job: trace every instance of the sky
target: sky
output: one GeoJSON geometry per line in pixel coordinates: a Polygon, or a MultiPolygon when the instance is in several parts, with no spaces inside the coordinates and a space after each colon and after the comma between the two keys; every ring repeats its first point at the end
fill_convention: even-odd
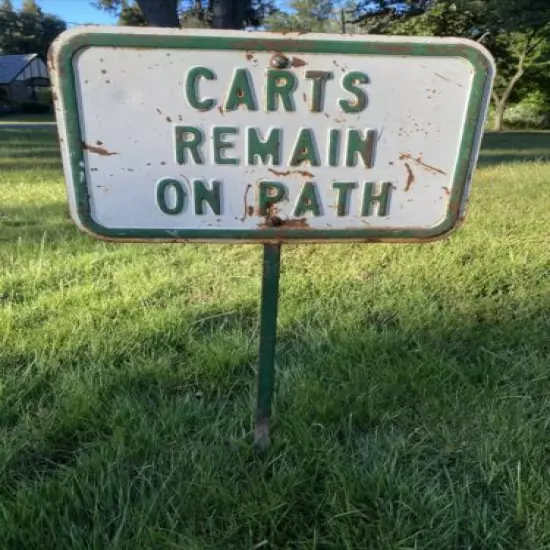
{"type": "MultiPolygon", "coordinates": [[[[76,24],[94,23],[95,24],[116,24],[116,18],[97,9],[93,6],[91,0],[37,0],[37,3],[44,12],[54,14],[60,17],[72,26],[76,24]]],[[[11,0],[16,10],[22,5],[22,0],[11,0]]]]}

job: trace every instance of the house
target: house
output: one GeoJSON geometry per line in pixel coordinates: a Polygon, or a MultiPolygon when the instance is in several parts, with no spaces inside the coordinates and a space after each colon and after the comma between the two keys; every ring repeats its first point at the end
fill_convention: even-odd
{"type": "Polygon", "coordinates": [[[39,99],[40,91],[49,88],[50,82],[47,66],[42,56],[38,54],[14,55],[4,55],[0,54],[0,102],[5,102],[14,104],[29,101],[35,101],[39,99]]]}

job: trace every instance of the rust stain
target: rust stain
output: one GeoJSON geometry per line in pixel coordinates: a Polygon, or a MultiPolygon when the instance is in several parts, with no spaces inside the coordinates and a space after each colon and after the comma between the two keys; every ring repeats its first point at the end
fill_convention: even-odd
{"type": "Polygon", "coordinates": [[[249,216],[253,216],[254,214],[254,207],[251,205],[250,204],[247,208],[247,215],[249,216]]]}
{"type": "Polygon", "coordinates": [[[217,108],[221,115],[224,116],[224,111],[221,105],[220,104],[217,108]]]}
{"type": "Polygon", "coordinates": [[[307,65],[307,63],[303,60],[299,58],[295,57],[293,57],[292,60],[292,67],[298,68],[307,65]]]}
{"type": "Polygon", "coordinates": [[[88,144],[84,142],[82,142],[82,148],[85,150],[89,151],[90,153],[94,153],[103,156],[110,156],[117,155],[120,153],[108,151],[106,148],[98,146],[88,144]]]}
{"type": "Polygon", "coordinates": [[[447,196],[450,196],[450,191],[448,187],[442,187],[443,190],[447,196]]]}
{"type": "Polygon", "coordinates": [[[107,74],[107,71],[103,69],[102,71],[101,69],[101,73],[103,74],[107,74]]]}
{"type": "Polygon", "coordinates": [[[167,122],[171,123],[172,121],[171,117],[167,116],[166,118],[167,122]]]}
{"type": "Polygon", "coordinates": [[[429,171],[443,175],[448,175],[443,170],[427,164],[423,160],[421,156],[416,158],[412,157],[409,153],[400,153],[399,160],[404,160],[404,159],[408,160],[421,167],[429,171]]]}
{"type": "Polygon", "coordinates": [[[305,92],[304,91],[302,95],[303,101],[307,103],[307,96],[305,92]]]}
{"type": "Polygon", "coordinates": [[[448,78],[444,76],[437,72],[432,73],[439,78],[440,78],[446,81],[450,82],[452,81],[448,78]]]}
{"type": "Polygon", "coordinates": [[[405,166],[407,173],[407,178],[405,188],[405,192],[408,192],[410,189],[415,180],[415,177],[413,172],[409,164],[405,162],[405,166]]]}
{"type": "Polygon", "coordinates": [[[248,213],[251,211],[248,209],[252,208],[252,212],[254,207],[249,207],[248,202],[248,196],[249,192],[253,185],[249,184],[248,184],[245,191],[244,196],[244,208],[243,215],[240,219],[241,223],[242,221],[243,223],[247,216],[247,215],[252,215],[248,213]]]}
{"type": "Polygon", "coordinates": [[[247,51],[245,55],[246,59],[249,61],[253,60],[254,59],[254,55],[251,52],[247,51]]]}
{"type": "Polygon", "coordinates": [[[286,219],[282,219],[276,216],[268,216],[265,221],[257,226],[261,229],[308,229],[309,227],[306,218],[286,219]]]}
{"type": "Polygon", "coordinates": [[[277,176],[282,176],[282,177],[291,175],[296,174],[300,175],[304,177],[314,178],[315,176],[311,172],[304,170],[294,170],[278,171],[272,168],[270,168],[267,170],[277,176]]]}
{"type": "Polygon", "coordinates": [[[158,114],[162,115],[162,110],[161,112],[160,108],[155,109],[157,110],[158,114]]]}
{"type": "Polygon", "coordinates": [[[97,140],[96,143],[97,146],[100,146],[104,145],[104,142],[100,140],[97,140]]]}

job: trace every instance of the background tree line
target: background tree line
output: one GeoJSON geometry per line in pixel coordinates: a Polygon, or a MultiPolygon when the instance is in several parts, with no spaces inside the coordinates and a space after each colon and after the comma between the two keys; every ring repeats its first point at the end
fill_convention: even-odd
{"type": "MultiPolygon", "coordinates": [[[[550,0],[293,0],[284,3],[280,0],[94,0],[97,7],[117,15],[120,25],[175,27],[208,27],[216,29],[256,28],[273,31],[346,32],[380,34],[448,36],[463,37],[478,41],[490,50],[495,58],[498,71],[493,97],[493,120],[495,129],[502,129],[504,121],[512,125],[539,126],[550,125],[550,0]]],[[[52,39],[65,28],[65,24],[56,17],[42,13],[35,0],[25,0],[22,10],[15,12],[9,0],[0,2],[0,49],[6,53],[45,52],[52,39]]]]}

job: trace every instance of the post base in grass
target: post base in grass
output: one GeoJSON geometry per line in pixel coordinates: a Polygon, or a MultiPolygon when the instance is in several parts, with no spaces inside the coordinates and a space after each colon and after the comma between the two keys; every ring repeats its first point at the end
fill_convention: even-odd
{"type": "Polygon", "coordinates": [[[269,419],[265,418],[257,421],[254,430],[254,447],[256,451],[262,452],[266,450],[269,445],[270,441],[270,423],[269,419]]]}

